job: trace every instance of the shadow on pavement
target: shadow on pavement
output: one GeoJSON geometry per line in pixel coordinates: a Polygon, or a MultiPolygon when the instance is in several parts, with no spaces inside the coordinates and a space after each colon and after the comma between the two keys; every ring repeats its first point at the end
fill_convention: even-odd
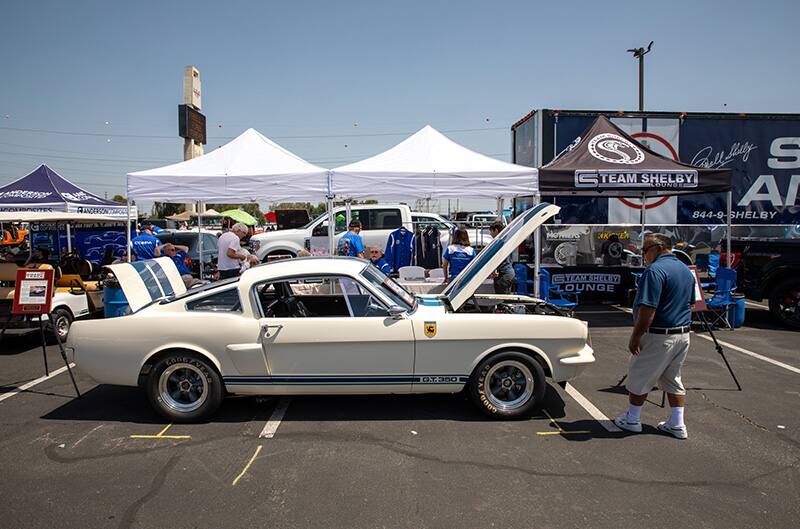
{"type": "Polygon", "coordinates": [[[632,327],[632,315],[618,309],[611,305],[581,305],[575,313],[575,318],[589,322],[589,328],[605,328],[632,327]]]}
{"type": "MultiPolygon", "coordinates": [[[[66,421],[98,421],[145,424],[164,424],[169,421],[155,412],[151,406],[144,392],[137,388],[111,385],[100,385],[87,392],[79,399],[74,399],[42,416],[42,419],[66,421]]],[[[253,421],[255,415],[269,417],[274,407],[273,402],[266,406],[255,398],[232,397],[224,400],[222,405],[209,422],[232,423],[253,421]]]]}
{"type": "MultiPolygon", "coordinates": [[[[465,395],[422,394],[418,395],[294,396],[283,421],[388,421],[411,420],[489,421],[465,395]]],[[[43,419],[66,421],[97,421],[148,424],[163,424],[167,421],[154,411],[143,391],[137,388],[108,385],[99,385],[87,392],[79,399],[74,399],[42,416],[43,419]]],[[[268,420],[280,397],[274,396],[233,396],[225,399],[221,407],[208,422],[215,423],[249,422],[255,419],[268,420]]],[[[565,404],[558,392],[548,384],[541,408],[533,410],[529,417],[543,418],[542,408],[546,409],[551,416],[557,419],[565,416],[565,404]]]]}
{"type": "MultiPolygon", "coordinates": [[[[446,420],[468,422],[494,420],[482,414],[466,394],[421,394],[415,395],[312,396],[294,396],[283,421],[409,421],[446,420]]],[[[548,385],[541,406],[523,420],[535,417],[539,419],[543,417],[540,409],[545,408],[554,418],[565,417],[564,401],[559,394],[552,386],[548,385]]]]}

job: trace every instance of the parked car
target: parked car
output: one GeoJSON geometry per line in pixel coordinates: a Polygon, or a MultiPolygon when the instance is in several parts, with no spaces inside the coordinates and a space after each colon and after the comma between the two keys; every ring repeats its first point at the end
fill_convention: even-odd
{"type": "MultiPolygon", "coordinates": [[[[323,214],[301,228],[276,231],[254,235],[250,240],[252,250],[262,262],[266,262],[270,256],[283,255],[295,256],[304,249],[318,255],[328,253],[328,214],[323,214]]],[[[406,205],[377,204],[379,205],[356,205],[351,208],[351,218],[360,220],[362,224],[361,236],[366,246],[377,246],[385,248],[390,233],[404,225],[409,230],[413,229],[411,209],[406,205]]],[[[346,211],[344,207],[337,207],[333,212],[336,220],[335,233],[335,242],[347,231],[346,222],[346,211]]],[[[448,244],[451,234],[445,230],[441,230],[440,238],[443,246],[448,244]]]]}
{"type": "Polygon", "coordinates": [[[67,345],[78,366],[99,382],[142,387],[156,410],[172,422],[200,421],[212,416],[226,394],[276,395],[341,394],[455,393],[466,389],[479,409],[493,418],[515,418],[529,413],[545,396],[546,376],[559,383],[575,378],[594,358],[585,322],[566,317],[515,313],[495,313],[515,296],[480,295],[475,292],[489,274],[546,219],[558,212],[557,206],[541,204],[520,215],[452,281],[442,295],[414,297],[364,259],[340,257],[315,257],[280,260],[250,269],[240,276],[186,292],[169,259],[149,261],[148,269],[157,273],[144,276],[129,263],[113,266],[131,305],[132,314],[108,320],[76,322],[67,345]],[[158,289],[143,286],[155,277],[158,289]]]}
{"type": "MultiPolygon", "coordinates": [[[[158,234],[157,237],[164,243],[169,243],[186,246],[189,248],[187,255],[189,267],[192,275],[199,276],[199,244],[197,231],[176,231],[172,232],[158,234]]],[[[218,254],[218,238],[215,234],[207,232],[202,232],[202,261],[204,265],[204,277],[209,277],[216,269],[216,265],[218,254]]]]}
{"type": "Polygon", "coordinates": [[[800,239],[762,239],[744,238],[732,240],[733,264],[737,271],[738,292],[755,301],[768,300],[770,312],[776,320],[787,327],[800,330],[800,239]]]}

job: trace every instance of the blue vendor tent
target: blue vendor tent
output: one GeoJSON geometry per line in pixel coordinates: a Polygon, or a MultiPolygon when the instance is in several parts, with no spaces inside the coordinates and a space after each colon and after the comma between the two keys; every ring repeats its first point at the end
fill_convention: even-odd
{"type": "MultiPolygon", "coordinates": [[[[95,214],[124,219],[128,218],[127,205],[101,198],[75,185],[62,177],[46,165],[42,164],[31,173],[0,188],[0,211],[12,212],[17,211],[51,211],[95,214]]],[[[136,210],[132,208],[131,217],[136,219],[136,210]]]]}

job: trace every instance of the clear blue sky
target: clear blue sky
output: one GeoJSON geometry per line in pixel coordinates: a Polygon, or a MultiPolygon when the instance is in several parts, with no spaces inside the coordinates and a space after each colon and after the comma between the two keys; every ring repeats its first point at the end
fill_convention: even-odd
{"type": "Polygon", "coordinates": [[[637,65],[625,49],[656,42],[646,61],[646,109],[680,111],[800,112],[799,3],[786,1],[739,2],[719,1],[626,2],[466,1],[282,1],[278,2],[50,1],[4,1],[0,51],[0,186],[44,163],[93,192],[124,193],[125,173],[182,160],[182,140],[177,137],[177,105],[181,102],[183,66],[193,64],[199,68],[203,84],[203,111],[208,119],[209,151],[251,126],[308,160],[329,168],[377,154],[428,123],[443,131],[481,129],[447,134],[467,147],[504,160],[510,160],[510,125],[534,108],[635,109],[637,102],[637,65]],[[70,132],[66,134],[17,131],[10,127],[70,132]],[[125,138],[123,134],[161,137],[125,138]]]}

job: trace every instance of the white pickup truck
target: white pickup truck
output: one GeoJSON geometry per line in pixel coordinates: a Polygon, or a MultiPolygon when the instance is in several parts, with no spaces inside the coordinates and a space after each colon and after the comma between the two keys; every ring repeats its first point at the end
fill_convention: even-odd
{"type": "MultiPolygon", "coordinates": [[[[362,224],[361,235],[366,246],[377,246],[384,249],[390,233],[404,225],[409,230],[431,226],[439,228],[442,247],[449,245],[451,231],[454,225],[440,216],[432,213],[414,212],[406,205],[375,204],[377,205],[351,205],[351,218],[360,220],[362,224]]],[[[290,255],[295,256],[304,249],[314,254],[328,254],[328,215],[324,214],[301,228],[267,232],[252,236],[250,240],[251,250],[264,262],[269,256],[290,255]]],[[[335,235],[336,242],[346,231],[346,207],[339,207],[334,210],[334,216],[336,220],[335,235]]],[[[482,246],[491,241],[491,236],[483,233],[474,233],[471,229],[470,238],[474,245],[482,246]]]]}

